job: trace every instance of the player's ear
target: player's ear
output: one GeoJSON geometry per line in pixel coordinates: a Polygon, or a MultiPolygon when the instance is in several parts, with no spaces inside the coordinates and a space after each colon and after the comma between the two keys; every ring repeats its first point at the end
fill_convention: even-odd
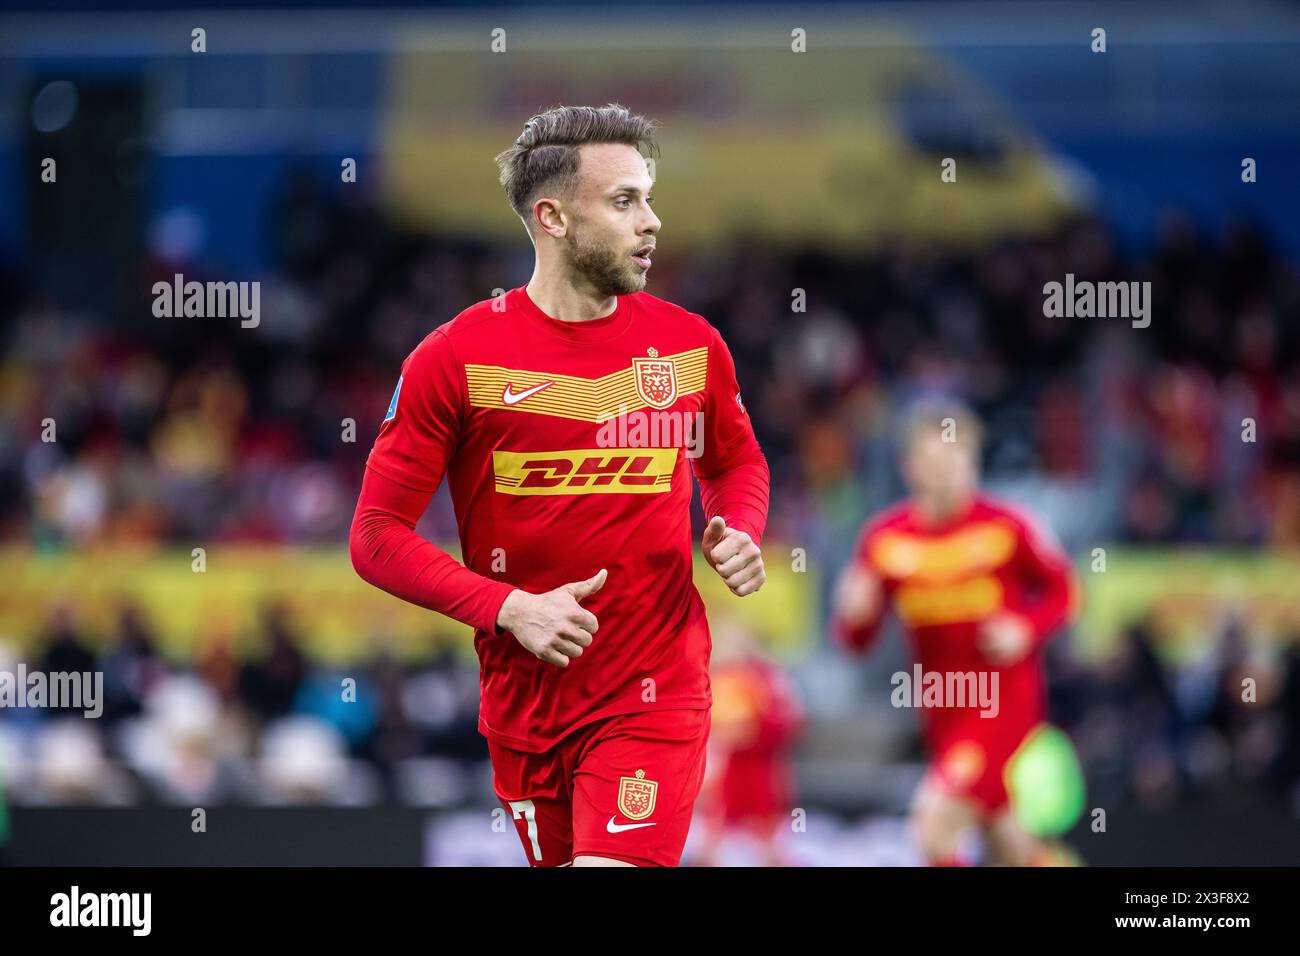
{"type": "Polygon", "coordinates": [[[569,223],[569,217],[562,208],[561,204],[555,198],[541,197],[533,204],[534,224],[534,231],[539,230],[555,238],[562,238],[566,235],[569,223]]]}

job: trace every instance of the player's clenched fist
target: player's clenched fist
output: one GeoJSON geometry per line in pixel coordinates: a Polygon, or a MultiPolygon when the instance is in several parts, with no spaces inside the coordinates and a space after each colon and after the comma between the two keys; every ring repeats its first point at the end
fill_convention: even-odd
{"type": "Polygon", "coordinates": [[[1006,666],[1016,663],[1025,657],[1031,649],[1033,641],[1032,625],[1024,618],[1011,612],[1003,612],[984,621],[980,627],[979,646],[986,656],[995,664],[1006,666]]]}
{"type": "Polygon", "coordinates": [[[738,596],[743,596],[757,591],[765,581],[766,577],[760,549],[746,532],[726,528],[724,518],[715,515],[705,530],[702,542],[702,551],[705,558],[723,579],[732,592],[738,596]]]}
{"type": "Polygon", "coordinates": [[[536,594],[517,589],[509,594],[500,608],[497,619],[498,626],[510,631],[523,647],[543,661],[561,667],[567,667],[570,658],[577,658],[590,643],[598,627],[597,617],[578,603],[600,590],[607,578],[607,570],[601,569],[596,575],[583,581],[567,584],[547,592],[536,594]]]}
{"type": "Polygon", "coordinates": [[[835,616],[848,626],[853,627],[861,626],[879,615],[884,597],[884,588],[880,579],[867,565],[855,564],[847,568],[836,584],[833,599],[835,616]]]}

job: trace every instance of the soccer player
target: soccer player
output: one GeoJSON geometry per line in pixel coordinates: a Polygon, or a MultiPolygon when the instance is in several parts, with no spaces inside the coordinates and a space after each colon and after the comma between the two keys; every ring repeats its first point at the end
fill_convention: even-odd
{"type": "Polygon", "coordinates": [[[1040,657],[1045,641],[1070,618],[1075,592],[1070,561],[1025,515],[978,490],[980,424],[964,408],[921,409],[906,426],[903,471],[912,497],[871,520],[860,533],[853,560],[837,584],[831,631],[845,648],[865,652],[879,632],[890,604],[911,636],[923,676],[935,675],[945,692],[922,707],[921,720],[932,762],[914,800],[911,819],[924,856],[933,865],[959,865],[961,840],[974,828],[982,831],[990,860],[1011,865],[1033,865],[1057,859],[1054,850],[1028,834],[1013,815],[1003,774],[1007,762],[1045,717],[1045,689],[1040,657]],[[994,694],[965,693],[981,684],[994,694]]]}
{"type": "Polygon", "coordinates": [[[785,866],[781,834],[788,831],[794,802],[794,776],[790,754],[806,720],[797,690],[773,660],[767,658],[744,626],[732,619],[713,629],[711,733],[707,774],[701,799],[703,823],[700,857],[707,865],[717,865],[724,844],[734,837],[757,843],[763,866],[785,866]]]}
{"type": "Polygon", "coordinates": [[[372,585],[472,626],[481,667],[480,731],[488,738],[496,795],[512,817],[531,865],[677,865],[703,774],[711,702],[708,674],[710,638],[703,605],[692,583],[691,472],[699,481],[707,523],[702,554],[736,596],[754,593],[766,580],[759,546],[768,516],[769,472],[741,400],[731,356],[719,334],[703,317],[643,292],[661,224],[651,206],[652,177],[642,149],[657,155],[655,123],[614,103],[603,107],[558,107],[531,118],[512,147],[497,156],[501,183],[535,246],[535,269],[528,284],[472,306],[431,332],[408,357],[369,459],[349,541],[354,567],[372,585]],[[464,567],[413,530],[445,473],[449,479],[464,567]]]}

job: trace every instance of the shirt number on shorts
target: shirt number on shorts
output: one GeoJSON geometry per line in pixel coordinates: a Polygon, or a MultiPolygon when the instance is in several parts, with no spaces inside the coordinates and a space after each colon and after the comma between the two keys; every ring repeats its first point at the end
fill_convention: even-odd
{"type": "Polygon", "coordinates": [[[538,840],[538,833],[535,810],[535,806],[532,800],[509,801],[509,805],[516,820],[522,818],[526,820],[527,828],[527,835],[530,841],[536,862],[542,862],[542,852],[538,840]]]}

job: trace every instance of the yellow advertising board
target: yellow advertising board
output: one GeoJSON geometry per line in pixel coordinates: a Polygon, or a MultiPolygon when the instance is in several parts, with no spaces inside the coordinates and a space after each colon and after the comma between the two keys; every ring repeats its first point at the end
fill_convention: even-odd
{"type": "MultiPolygon", "coordinates": [[[[379,591],[357,577],[344,550],[231,545],[207,550],[204,571],[196,571],[192,553],[181,549],[126,549],[44,552],[18,547],[0,548],[0,639],[28,649],[37,645],[60,613],[72,614],[77,631],[94,646],[111,639],[120,606],[129,600],[143,612],[166,655],[184,661],[216,642],[228,642],[239,657],[257,650],[263,637],[262,610],[273,604],[283,606],[307,650],[320,661],[336,663],[364,660],[383,647],[403,660],[424,657],[443,645],[471,656],[471,632],[467,627],[379,591]]],[[[1087,561],[1078,567],[1084,598],[1072,645],[1084,660],[1105,657],[1130,624],[1145,618],[1153,629],[1158,650],[1174,664],[1210,651],[1229,619],[1239,620],[1249,641],[1274,645],[1300,637],[1300,556],[1151,550],[1109,549],[1105,571],[1093,571],[1087,561]]],[[[768,580],[759,593],[737,600],[697,555],[695,580],[714,623],[729,614],[747,625],[779,656],[797,655],[819,645],[821,574],[793,569],[790,547],[769,541],[764,547],[768,580]]]]}
{"type": "MultiPolygon", "coordinates": [[[[77,631],[93,646],[111,640],[120,606],[126,601],[136,604],[158,637],[162,653],[185,661],[216,642],[227,642],[239,657],[255,651],[262,639],[262,611],[273,603],[283,606],[307,651],[319,660],[338,663],[365,659],[383,647],[403,660],[425,656],[442,645],[472,656],[472,632],[468,627],[384,593],[358,578],[345,550],[234,546],[207,549],[200,572],[189,550],[121,549],[44,553],[22,548],[0,548],[0,641],[9,640],[26,649],[37,645],[59,613],[72,614],[77,631]]],[[[768,580],[761,592],[741,600],[730,595],[712,570],[699,563],[695,576],[711,616],[725,611],[737,614],[777,650],[801,646],[814,637],[808,624],[814,609],[808,574],[791,572],[789,559],[769,561],[768,580]]]]}
{"type": "Polygon", "coordinates": [[[680,240],[693,250],[723,240],[821,243],[829,248],[939,238],[952,243],[1041,232],[1072,203],[1059,172],[1026,131],[1015,128],[1006,111],[955,65],[900,30],[857,22],[835,33],[812,31],[810,52],[796,52],[789,27],[697,29],[690,37],[639,33],[630,50],[627,38],[541,28],[507,35],[508,55],[493,55],[482,37],[468,50],[469,37],[415,35],[393,61],[382,139],[383,190],[390,213],[414,227],[463,235],[524,241],[519,221],[506,202],[493,157],[513,143],[528,118],[554,105],[602,105],[613,100],[661,122],[655,210],[663,220],[663,253],[680,240]],[[958,156],[923,140],[926,111],[941,106],[950,121],[980,129],[984,144],[997,143],[995,159],[958,156]],[[944,158],[956,161],[947,180],[941,175],[944,158]]]}
{"type": "Polygon", "coordinates": [[[1075,641],[1078,653],[1085,658],[1105,656],[1129,625],[1143,619],[1151,627],[1158,651],[1173,665],[1202,656],[1216,646],[1230,620],[1239,622],[1247,642],[1263,645],[1279,645],[1300,637],[1300,555],[1219,552],[1209,550],[1107,549],[1104,570],[1093,570],[1091,561],[1080,562],[1079,572],[1084,588],[1084,601],[1075,641]]]}

